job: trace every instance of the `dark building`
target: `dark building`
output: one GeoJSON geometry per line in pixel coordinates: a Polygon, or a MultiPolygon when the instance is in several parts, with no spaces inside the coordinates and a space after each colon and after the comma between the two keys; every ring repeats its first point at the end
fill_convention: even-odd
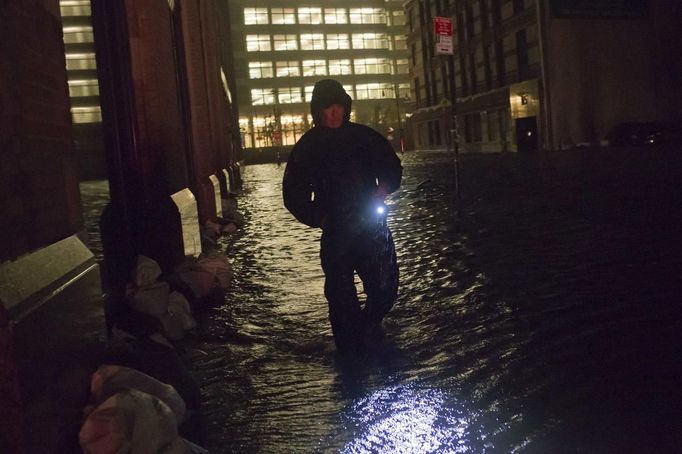
{"type": "Polygon", "coordinates": [[[451,89],[455,89],[460,142],[464,151],[511,151],[554,150],[602,142],[610,128],[619,123],[629,121],[680,120],[682,89],[679,82],[682,37],[677,30],[682,17],[680,3],[673,0],[582,1],[578,0],[412,0],[405,3],[415,108],[411,121],[416,147],[441,147],[446,143],[450,124],[451,89]],[[451,18],[454,24],[454,54],[452,58],[434,54],[433,19],[436,15],[451,18]]]}

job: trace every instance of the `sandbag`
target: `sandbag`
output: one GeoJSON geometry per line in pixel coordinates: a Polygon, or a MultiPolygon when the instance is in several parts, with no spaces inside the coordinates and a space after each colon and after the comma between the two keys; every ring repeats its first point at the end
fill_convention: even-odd
{"type": "Polygon", "coordinates": [[[191,311],[191,307],[187,299],[179,292],[171,292],[168,301],[168,311],[170,315],[180,320],[182,329],[186,331],[189,330],[194,329],[197,325],[196,321],[192,315],[191,311]]]}
{"type": "Polygon", "coordinates": [[[127,389],[112,395],[89,413],[79,433],[79,442],[84,454],[110,454],[129,453],[150,454],[154,453],[187,454],[192,452],[191,448],[179,437],[176,417],[173,411],[161,399],[136,389],[127,389]]]}
{"type": "Polygon", "coordinates": [[[200,298],[207,296],[215,288],[228,288],[233,278],[233,273],[227,256],[218,252],[213,252],[202,256],[195,261],[188,261],[183,263],[176,269],[176,273],[179,279],[186,283],[191,290],[195,297],[200,298]]]}
{"type": "Polygon", "coordinates": [[[155,283],[163,272],[157,262],[150,258],[143,255],[139,255],[135,268],[132,271],[132,281],[136,287],[143,287],[151,285],[155,283]]]}
{"type": "Polygon", "coordinates": [[[156,397],[172,410],[178,423],[185,419],[186,409],[185,402],[173,387],[137,370],[117,365],[101,365],[91,377],[91,403],[97,405],[113,395],[125,390],[134,389],[156,397]]]}
{"type": "Polygon", "coordinates": [[[170,293],[169,284],[165,282],[156,282],[137,289],[133,293],[128,296],[128,300],[132,308],[137,311],[160,318],[160,317],[168,314],[169,294],[170,293]]]}

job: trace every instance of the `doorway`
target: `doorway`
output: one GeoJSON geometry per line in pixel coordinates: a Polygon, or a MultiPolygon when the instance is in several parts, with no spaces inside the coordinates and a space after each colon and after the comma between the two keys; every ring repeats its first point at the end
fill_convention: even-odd
{"type": "Polygon", "coordinates": [[[533,153],[538,151],[538,142],[537,119],[534,115],[533,117],[518,118],[515,120],[515,124],[517,144],[517,148],[518,152],[527,153],[533,153]]]}

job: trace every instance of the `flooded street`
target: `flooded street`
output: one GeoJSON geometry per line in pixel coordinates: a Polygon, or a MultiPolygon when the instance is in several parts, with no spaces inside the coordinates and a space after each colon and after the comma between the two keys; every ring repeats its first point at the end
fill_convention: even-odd
{"type": "Polygon", "coordinates": [[[678,389],[680,273],[680,158],[613,153],[596,157],[580,152],[544,159],[514,155],[473,156],[462,159],[463,210],[458,218],[454,204],[452,159],[445,153],[412,152],[401,155],[405,169],[402,188],[389,198],[389,223],[394,235],[402,277],[398,301],[385,320],[385,337],[364,356],[347,359],[336,356],[327,316],[319,254],[319,231],[300,225],[283,207],[281,193],[282,166],[267,164],[244,167],[239,209],[247,217],[244,229],[220,243],[234,266],[235,280],[223,306],[200,314],[202,329],[190,349],[193,370],[204,394],[202,413],[207,425],[205,447],[214,452],[284,453],[335,452],[353,453],[558,452],[673,452],[680,444],[679,395],[678,389]]]}

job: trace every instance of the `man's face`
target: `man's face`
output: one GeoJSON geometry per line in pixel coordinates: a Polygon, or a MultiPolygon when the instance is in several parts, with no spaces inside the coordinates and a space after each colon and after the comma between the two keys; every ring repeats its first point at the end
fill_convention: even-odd
{"type": "Polygon", "coordinates": [[[332,104],[322,110],[321,119],[321,123],[323,127],[328,128],[339,128],[343,123],[345,110],[343,106],[339,104],[332,104]]]}

